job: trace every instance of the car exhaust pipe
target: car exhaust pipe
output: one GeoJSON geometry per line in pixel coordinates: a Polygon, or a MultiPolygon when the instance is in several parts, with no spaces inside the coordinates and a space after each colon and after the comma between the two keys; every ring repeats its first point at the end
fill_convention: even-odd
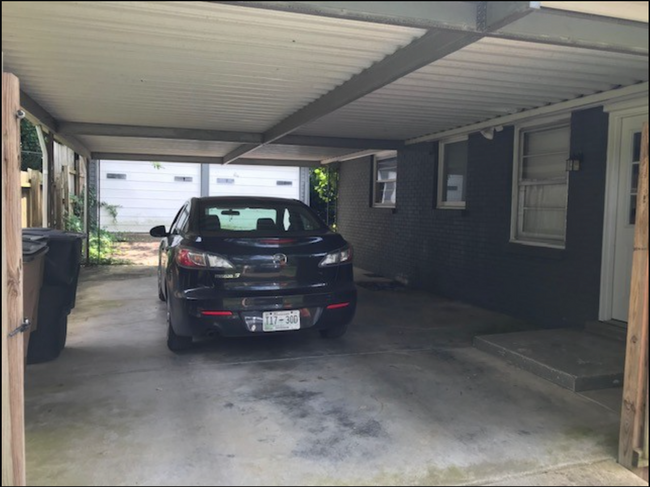
{"type": "Polygon", "coordinates": [[[217,333],[213,330],[211,330],[207,332],[206,336],[209,338],[213,338],[217,336],[217,333]]]}

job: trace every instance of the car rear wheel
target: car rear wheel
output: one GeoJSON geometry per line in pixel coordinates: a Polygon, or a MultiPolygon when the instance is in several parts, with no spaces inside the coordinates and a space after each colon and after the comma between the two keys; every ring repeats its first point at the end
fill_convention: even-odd
{"type": "Polygon", "coordinates": [[[169,349],[174,352],[177,352],[189,349],[192,345],[192,337],[186,337],[177,335],[174,330],[172,325],[171,298],[167,302],[167,320],[168,324],[167,337],[167,345],[169,349]]]}
{"type": "Polygon", "coordinates": [[[328,327],[330,328],[324,329],[319,331],[322,338],[330,339],[334,339],[342,337],[346,332],[348,328],[348,323],[342,323],[344,324],[339,324],[328,327]]]}
{"type": "Polygon", "coordinates": [[[165,302],[166,300],[165,294],[163,292],[161,284],[160,271],[158,273],[158,296],[161,301],[165,302]]]}

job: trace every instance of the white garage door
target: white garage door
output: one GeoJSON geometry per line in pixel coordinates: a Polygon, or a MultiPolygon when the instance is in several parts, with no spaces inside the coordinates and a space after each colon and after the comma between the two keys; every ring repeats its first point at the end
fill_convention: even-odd
{"type": "MultiPolygon", "coordinates": [[[[201,165],[190,163],[158,163],[134,161],[101,161],[100,172],[101,181],[100,200],[110,205],[117,205],[117,217],[115,221],[106,210],[102,208],[101,225],[111,231],[145,233],[154,225],[164,225],[168,227],[182,204],[190,198],[201,196],[201,165]]],[[[210,196],[267,196],[300,199],[300,168],[275,166],[211,165],[208,172],[209,183],[208,188],[210,196]]]]}
{"type": "Polygon", "coordinates": [[[224,166],[218,165],[210,165],[209,196],[230,196],[234,195],[245,196],[266,196],[299,199],[300,195],[300,168],[275,166],[268,167],[260,166],[228,165],[224,166]]]}
{"type": "Polygon", "coordinates": [[[101,161],[101,173],[100,200],[111,205],[118,205],[116,222],[113,220],[106,210],[102,208],[101,225],[111,231],[130,232],[148,232],[151,227],[162,224],[168,227],[181,206],[188,198],[200,196],[200,165],[184,163],[161,163],[158,169],[150,162],[126,161],[101,161]]]}

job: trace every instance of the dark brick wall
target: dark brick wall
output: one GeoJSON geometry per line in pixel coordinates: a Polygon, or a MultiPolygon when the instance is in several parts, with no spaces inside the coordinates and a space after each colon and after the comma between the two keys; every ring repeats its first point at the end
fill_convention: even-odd
{"type": "Polygon", "coordinates": [[[587,320],[596,319],[598,313],[608,120],[601,108],[573,112],[571,120],[571,151],[582,156],[581,170],[570,174],[566,250],[560,250],[509,244],[511,206],[514,127],[506,127],[489,141],[477,133],[469,136],[467,199],[467,210],[435,210],[437,167],[437,144],[430,143],[411,146],[398,153],[398,185],[396,210],[372,208],[370,204],[372,165],[370,157],[341,164],[338,222],[341,233],[354,245],[356,265],[370,271],[408,280],[409,285],[429,289],[441,294],[530,320],[549,327],[583,324],[587,320]]]}

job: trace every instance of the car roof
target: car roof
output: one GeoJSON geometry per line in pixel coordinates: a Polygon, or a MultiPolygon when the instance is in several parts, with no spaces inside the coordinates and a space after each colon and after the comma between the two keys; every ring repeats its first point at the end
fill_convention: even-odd
{"type": "Polygon", "coordinates": [[[212,196],[210,197],[206,197],[194,198],[202,202],[216,202],[214,203],[223,202],[250,203],[268,203],[272,202],[281,203],[285,203],[289,202],[294,203],[300,203],[300,200],[288,198],[269,197],[247,196],[212,196]]]}

